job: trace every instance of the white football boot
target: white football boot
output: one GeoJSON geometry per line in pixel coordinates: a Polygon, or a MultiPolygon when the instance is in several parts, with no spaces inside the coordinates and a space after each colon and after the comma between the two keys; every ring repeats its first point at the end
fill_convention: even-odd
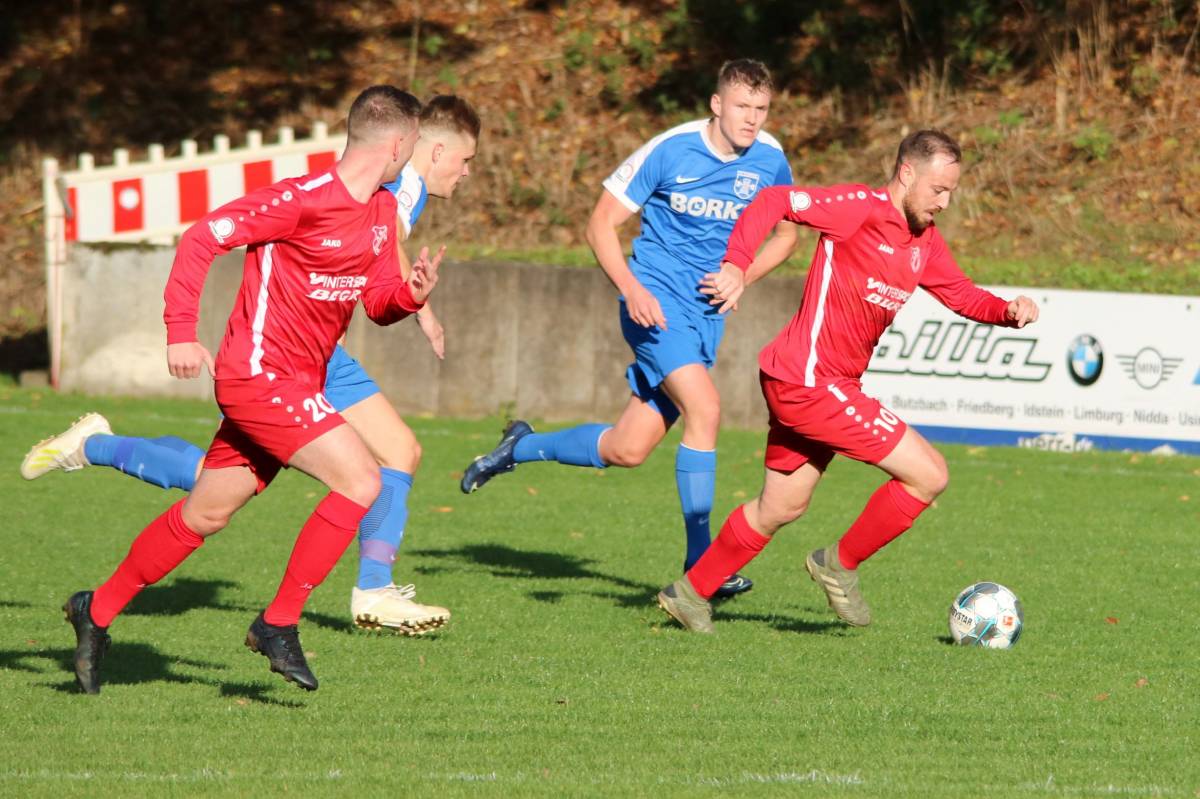
{"type": "Polygon", "coordinates": [[[353,622],[358,628],[375,631],[387,631],[410,636],[422,635],[443,626],[450,619],[450,611],[442,607],[422,605],[414,601],[415,587],[411,584],[402,586],[390,585],[374,589],[361,589],[354,587],[352,592],[351,611],[353,622]]]}
{"type": "Polygon", "coordinates": [[[64,432],[39,442],[28,452],[22,462],[20,470],[22,477],[28,480],[33,480],[55,470],[74,471],[89,465],[84,450],[85,441],[91,436],[98,434],[113,435],[108,421],[99,413],[88,413],[81,417],[64,432]]]}

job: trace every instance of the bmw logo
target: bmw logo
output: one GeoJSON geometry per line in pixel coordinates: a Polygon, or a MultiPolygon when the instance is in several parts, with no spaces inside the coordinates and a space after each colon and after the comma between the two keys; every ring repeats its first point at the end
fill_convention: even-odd
{"type": "Polygon", "coordinates": [[[1067,355],[1067,365],[1069,374],[1075,383],[1081,386],[1089,386],[1095,383],[1099,378],[1103,369],[1104,359],[1103,351],[1100,344],[1092,335],[1078,335],[1070,345],[1067,355]]]}

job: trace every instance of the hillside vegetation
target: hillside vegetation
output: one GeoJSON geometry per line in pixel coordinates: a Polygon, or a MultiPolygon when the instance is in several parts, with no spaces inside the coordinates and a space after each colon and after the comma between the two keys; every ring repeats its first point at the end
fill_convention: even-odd
{"type": "Polygon", "coordinates": [[[550,261],[580,261],[583,223],[607,173],[648,137],[674,123],[704,115],[716,70],[726,57],[757,56],[774,68],[779,86],[767,128],[783,142],[799,182],[883,181],[900,135],[919,126],[938,126],[958,135],[968,152],[965,177],[954,206],[941,223],[961,262],[983,281],[1200,294],[1200,83],[1196,55],[1200,3],[1195,0],[1020,0],[793,2],[786,0],[453,0],[442,2],[363,0],[244,4],[234,0],[113,2],[51,0],[11,10],[0,28],[0,249],[8,268],[0,289],[0,340],[37,332],[43,321],[40,158],[92,151],[105,164],[115,146],[137,151],[156,141],[177,152],[180,139],[229,134],[237,145],[247,130],[292,125],[302,134],[316,119],[337,126],[352,95],[368,83],[391,82],[424,95],[459,92],[479,107],[485,126],[474,174],[452,205],[431,202],[421,241],[452,241],[452,254],[529,253],[550,261]]]}

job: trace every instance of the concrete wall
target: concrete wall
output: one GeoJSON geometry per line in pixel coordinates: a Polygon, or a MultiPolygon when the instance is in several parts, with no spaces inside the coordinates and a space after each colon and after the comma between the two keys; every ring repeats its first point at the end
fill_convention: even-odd
{"type": "MultiPolygon", "coordinates": [[[[447,262],[432,302],[446,330],[447,359],[436,359],[413,318],[383,329],[360,315],[351,326],[345,346],[359,358],[402,414],[478,416],[501,412],[543,420],[611,420],[629,399],[623,373],[631,355],[618,330],[616,293],[600,269],[573,269],[522,264],[447,262]]],[[[166,374],[162,292],[173,255],[172,248],[76,245],[65,272],[62,388],[90,393],[212,397],[210,380],[178,381],[166,374]]],[[[802,292],[802,279],[775,277],[753,287],[729,322],[714,376],[722,397],[725,425],[757,428],[767,418],[757,383],[757,352],[793,314],[802,292]]],[[[215,353],[241,277],[241,253],[219,258],[210,271],[202,302],[200,338],[215,353]]]]}

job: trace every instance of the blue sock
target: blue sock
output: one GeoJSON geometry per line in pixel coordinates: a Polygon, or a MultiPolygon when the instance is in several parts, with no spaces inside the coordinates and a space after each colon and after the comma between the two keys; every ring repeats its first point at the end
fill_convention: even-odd
{"type": "Polygon", "coordinates": [[[676,479],[686,531],[687,549],[684,568],[689,570],[707,549],[711,541],[710,520],[715,488],[716,450],[695,450],[680,443],[676,458],[676,479]]]}
{"type": "Polygon", "coordinates": [[[392,564],[402,540],[408,515],[407,504],[408,496],[413,483],[413,476],[408,473],[384,467],[380,469],[382,486],[378,497],[360,523],[359,534],[359,571],[357,587],[361,589],[372,589],[387,586],[393,582],[392,564]]]}
{"type": "Polygon", "coordinates": [[[88,437],[85,442],[85,456],[90,464],[108,466],[153,485],[165,488],[179,488],[188,492],[194,487],[197,465],[205,454],[204,450],[173,435],[151,439],[144,438],[97,434],[88,437]]]}
{"type": "Polygon", "coordinates": [[[554,461],[568,465],[602,468],[606,466],[600,458],[598,450],[598,444],[601,434],[612,426],[601,424],[586,424],[550,433],[533,433],[525,436],[519,440],[513,450],[514,460],[518,463],[534,461],[554,461]]]}

